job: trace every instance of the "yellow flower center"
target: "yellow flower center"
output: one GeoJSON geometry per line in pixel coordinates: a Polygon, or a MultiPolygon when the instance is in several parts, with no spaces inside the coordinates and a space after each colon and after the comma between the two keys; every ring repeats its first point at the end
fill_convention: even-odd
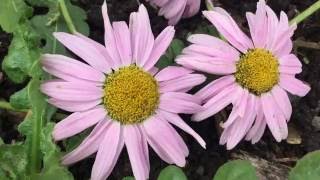
{"type": "Polygon", "coordinates": [[[277,84],[279,80],[279,72],[278,68],[279,66],[277,58],[270,52],[264,49],[250,49],[247,53],[243,55],[239,61],[236,66],[236,72],[235,74],[236,82],[240,84],[244,88],[248,89],[252,93],[259,95],[266,92],[270,91],[273,87],[273,86],[277,84]]]}
{"type": "Polygon", "coordinates": [[[157,82],[152,75],[144,71],[140,68],[134,65],[130,65],[132,66],[121,68],[108,76],[105,83],[104,92],[104,96],[103,100],[104,104],[109,116],[113,119],[118,121],[123,124],[130,124],[139,123],[143,121],[153,114],[158,105],[159,101],[159,97],[158,86],[157,82]]]}

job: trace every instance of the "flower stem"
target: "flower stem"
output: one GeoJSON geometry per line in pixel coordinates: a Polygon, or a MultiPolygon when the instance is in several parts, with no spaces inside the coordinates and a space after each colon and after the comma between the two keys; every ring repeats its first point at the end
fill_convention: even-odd
{"type": "Polygon", "coordinates": [[[206,0],[205,2],[206,6],[209,11],[213,10],[214,7],[212,1],[210,0],[206,0]]]}
{"type": "Polygon", "coordinates": [[[0,109],[3,109],[11,111],[24,112],[28,112],[28,109],[17,109],[11,106],[11,104],[9,102],[1,100],[0,103],[0,109]]]}
{"type": "Polygon", "coordinates": [[[59,0],[58,3],[59,1],[60,8],[63,15],[66,23],[69,30],[72,34],[75,34],[77,31],[74,25],[70,15],[67,8],[64,0],[59,0]]]}
{"type": "Polygon", "coordinates": [[[320,9],[320,0],[319,0],[313,4],[308,8],[299,14],[294,18],[290,21],[290,25],[291,24],[295,23],[298,24],[311,15],[315,12],[320,9]]]}

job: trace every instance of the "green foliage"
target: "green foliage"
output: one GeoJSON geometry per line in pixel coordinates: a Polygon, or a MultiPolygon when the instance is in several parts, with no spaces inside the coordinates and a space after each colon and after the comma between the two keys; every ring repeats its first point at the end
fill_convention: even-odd
{"type": "Polygon", "coordinates": [[[157,63],[156,66],[157,67],[160,69],[162,69],[166,67],[174,64],[175,63],[175,59],[181,52],[184,47],[184,43],[180,40],[178,39],[174,39],[171,43],[167,51],[160,59],[157,63]]]}
{"type": "Polygon", "coordinates": [[[135,180],[135,178],[130,176],[129,176],[122,178],[122,180],[135,180]]]}
{"type": "Polygon", "coordinates": [[[171,165],[167,167],[162,170],[161,171],[157,179],[158,180],[187,180],[187,178],[183,171],[178,167],[171,165]]]}
{"type": "Polygon", "coordinates": [[[26,153],[23,145],[19,144],[9,145],[4,144],[0,145],[0,179],[24,179],[27,163],[27,155],[26,153]]]}
{"type": "Polygon", "coordinates": [[[214,180],[258,180],[257,176],[256,175],[255,169],[251,164],[249,161],[239,160],[235,160],[224,164],[224,165],[219,168],[216,174],[213,179],[214,180]]]}
{"type": "MultiPolygon", "coordinates": [[[[53,32],[68,32],[68,29],[65,23],[62,15],[59,9],[59,4],[57,0],[29,0],[30,3],[35,5],[49,8],[48,14],[35,16],[31,20],[32,24],[37,31],[41,38],[41,39],[45,41],[45,45],[42,49],[42,53],[53,53],[66,54],[65,48],[59,43],[57,41],[53,36],[53,32]]],[[[87,17],[85,11],[78,7],[73,5],[68,1],[66,1],[66,5],[70,13],[70,15],[77,30],[81,33],[85,35],[89,35],[89,27],[85,21],[87,17]]]]}
{"type": "MultiPolygon", "coordinates": [[[[0,0],[0,25],[5,32],[13,33],[13,38],[8,51],[8,55],[3,60],[2,68],[11,80],[16,83],[22,83],[30,79],[28,86],[10,96],[10,104],[17,109],[30,109],[27,114],[24,120],[18,127],[18,131],[26,137],[24,142],[14,145],[4,145],[1,139],[0,146],[0,179],[31,179],[40,180],[44,179],[48,180],[58,178],[64,180],[72,180],[73,176],[66,168],[60,164],[61,154],[60,150],[53,141],[51,135],[54,125],[50,121],[56,109],[51,106],[47,103],[46,98],[40,91],[40,85],[44,79],[51,79],[47,74],[43,72],[40,63],[41,53],[53,53],[66,54],[65,48],[56,41],[52,34],[54,32],[61,31],[68,32],[67,26],[60,11],[58,1],[56,0],[0,0]],[[49,8],[48,14],[32,16],[33,6],[49,8]],[[27,1],[29,6],[24,2],[27,1]]],[[[89,35],[89,28],[85,21],[86,17],[85,11],[78,7],[71,4],[69,0],[66,0],[66,4],[77,30],[85,35],[89,35]]]]}
{"type": "Polygon", "coordinates": [[[12,95],[11,94],[10,101],[11,106],[17,109],[27,109],[31,107],[30,102],[28,96],[27,88],[26,87],[21,90],[16,92],[12,95]]]}
{"type": "Polygon", "coordinates": [[[35,61],[39,61],[40,51],[38,47],[39,45],[39,39],[37,35],[33,30],[28,24],[24,24],[18,26],[14,32],[14,36],[12,41],[10,45],[8,55],[4,59],[2,66],[3,69],[12,81],[16,83],[21,83],[26,80],[28,76],[30,76],[31,72],[31,68],[35,61]]]}
{"type": "Polygon", "coordinates": [[[32,15],[32,8],[26,5],[26,3],[22,0],[0,0],[0,26],[1,26],[3,30],[10,33],[15,31],[15,29],[19,26],[20,22],[24,20],[32,15]]]}
{"type": "Polygon", "coordinates": [[[319,180],[320,178],[320,151],[316,151],[309,153],[299,160],[296,165],[292,170],[289,175],[289,180],[319,180]]]}

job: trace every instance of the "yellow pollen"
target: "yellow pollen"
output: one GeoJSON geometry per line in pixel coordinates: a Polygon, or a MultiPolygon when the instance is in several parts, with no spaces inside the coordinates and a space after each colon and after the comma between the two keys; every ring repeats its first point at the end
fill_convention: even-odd
{"type": "Polygon", "coordinates": [[[236,66],[236,72],[235,74],[236,82],[251,92],[257,95],[261,95],[263,93],[270,91],[273,87],[273,86],[277,84],[279,80],[279,72],[278,68],[279,66],[277,58],[270,52],[264,49],[252,49],[242,56],[236,66]]]}
{"type": "Polygon", "coordinates": [[[118,121],[123,124],[129,124],[140,123],[146,119],[154,113],[159,103],[159,97],[158,86],[157,82],[152,75],[144,71],[140,68],[134,65],[132,65],[127,67],[121,68],[108,76],[105,83],[104,92],[104,96],[103,100],[104,104],[109,116],[113,119],[118,121]]]}

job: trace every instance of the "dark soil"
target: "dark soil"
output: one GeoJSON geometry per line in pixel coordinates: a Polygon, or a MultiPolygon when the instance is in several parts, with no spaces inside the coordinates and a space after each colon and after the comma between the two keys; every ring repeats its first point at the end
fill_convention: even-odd
{"type": "MultiPolygon", "coordinates": [[[[291,96],[293,110],[293,114],[289,125],[294,139],[299,140],[299,134],[301,137],[301,143],[292,143],[290,144],[285,141],[277,143],[268,130],[260,142],[254,145],[247,142],[243,141],[232,151],[226,151],[224,146],[218,144],[220,135],[218,125],[219,121],[227,119],[228,110],[222,112],[210,119],[199,123],[190,122],[188,115],[184,118],[204,139],[207,143],[207,149],[205,150],[200,147],[191,136],[179,130],[179,132],[183,137],[189,147],[190,154],[187,160],[187,166],[183,169],[190,180],[208,180],[212,178],[219,166],[231,159],[245,152],[246,155],[259,159],[263,159],[269,162],[271,166],[281,165],[290,167],[294,166],[296,160],[300,158],[307,153],[315,150],[320,149],[320,82],[320,65],[319,61],[320,53],[320,13],[318,12],[308,19],[299,24],[293,40],[298,40],[295,44],[294,49],[303,63],[303,71],[298,77],[311,85],[312,89],[306,97],[301,98],[291,96]]],[[[78,0],[78,4],[87,11],[88,21],[90,28],[90,37],[102,43],[104,30],[103,25],[102,16],[100,11],[103,0],[78,0]]],[[[245,16],[245,12],[250,11],[255,11],[256,5],[256,0],[214,0],[215,5],[223,7],[230,12],[245,32],[248,32],[245,16]]],[[[137,10],[138,4],[136,0],[107,0],[110,19],[127,21],[131,12],[137,10]]],[[[297,12],[304,10],[317,0],[284,0],[280,1],[276,0],[269,0],[268,3],[278,15],[282,9],[288,14],[289,18],[293,18],[297,12]]],[[[0,132],[0,137],[8,143],[17,138],[18,134],[15,130],[20,118],[19,114],[10,114],[0,110],[0,132]]],[[[187,20],[182,20],[176,27],[177,32],[176,37],[184,40],[188,32],[194,32],[200,24],[210,24],[200,14],[187,20]]],[[[77,180],[89,179],[92,165],[94,160],[94,155],[93,157],[82,161],[70,167],[70,169],[77,180]]],[[[110,178],[118,180],[125,176],[132,175],[130,164],[126,151],[124,150],[110,178]]],[[[156,179],[161,169],[167,166],[150,148],[150,156],[151,166],[150,179],[156,179]]],[[[156,11],[150,7],[148,8],[153,29],[155,36],[165,28],[167,24],[166,20],[157,16],[156,11]]],[[[0,89],[1,98],[7,99],[11,93],[20,88],[4,77],[1,82],[0,89]]],[[[0,60],[7,54],[7,48],[11,39],[10,35],[0,32],[0,60]]],[[[286,179],[286,170],[283,176],[278,179],[286,179]]],[[[203,4],[201,9],[206,9],[203,4]]]]}

